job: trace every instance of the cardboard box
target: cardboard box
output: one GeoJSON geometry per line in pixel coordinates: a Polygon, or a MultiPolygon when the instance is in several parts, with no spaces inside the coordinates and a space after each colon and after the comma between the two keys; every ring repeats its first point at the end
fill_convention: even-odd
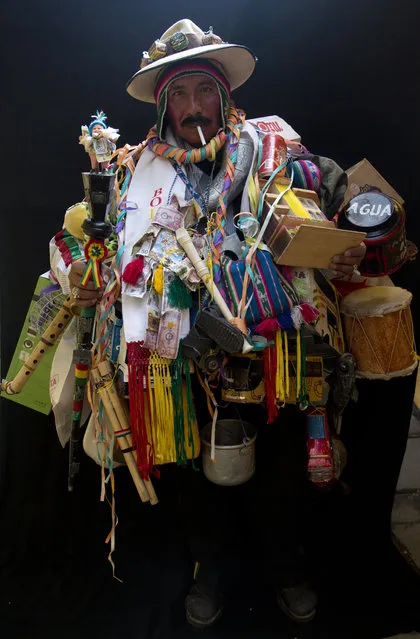
{"type": "Polygon", "coordinates": [[[348,177],[348,186],[344,198],[343,207],[354,197],[360,193],[360,187],[363,187],[367,185],[377,187],[385,194],[395,199],[402,205],[405,203],[403,199],[373,166],[365,157],[355,165],[347,169],[346,173],[348,177]]]}
{"type": "Polygon", "coordinates": [[[276,115],[271,116],[266,116],[258,118],[247,119],[247,122],[252,124],[255,128],[265,134],[272,133],[281,135],[284,139],[300,142],[301,138],[299,134],[284,120],[276,115]]]}

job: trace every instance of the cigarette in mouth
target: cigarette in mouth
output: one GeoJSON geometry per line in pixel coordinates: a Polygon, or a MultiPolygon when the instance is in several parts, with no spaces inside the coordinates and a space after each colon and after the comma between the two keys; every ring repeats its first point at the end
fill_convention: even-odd
{"type": "Polygon", "coordinates": [[[197,126],[197,130],[202,144],[204,146],[206,145],[206,141],[203,134],[202,130],[200,126],[197,126]]]}

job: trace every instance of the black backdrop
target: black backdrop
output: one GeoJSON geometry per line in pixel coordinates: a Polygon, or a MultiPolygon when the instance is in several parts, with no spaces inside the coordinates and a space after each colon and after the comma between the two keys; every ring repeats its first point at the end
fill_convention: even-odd
{"type": "MultiPolygon", "coordinates": [[[[303,142],[314,152],[336,159],[345,169],[366,156],[406,200],[409,238],[420,245],[420,227],[417,213],[420,135],[417,90],[420,69],[418,1],[414,0],[297,0],[291,4],[268,0],[236,0],[199,3],[189,0],[144,2],[127,0],[123,3],[74,0],[67,2],[17,0],[8,4],[2,20],[2,143],[1,330],[2,376],[7,370],[37,276],[48,268],[48,239],[61,225],[65,209],[82,197],[80,171],[88,169],[88,159],[78,141],[80,127],[98,107],[106,111],[110,125],[120,129],[122,143],[141,141],[154,120],[154,107],[134,101],[125,91],[125,83],[138,66],[142,53],[172,22],[187,16],[206,29],[210,25],[226,40],[248,45],[260,59],[253,77],[234,94],[236,102],[251,116],[280,114],[301,134],[303,142]]],[[[7,588],[3,603],[8,617],[28,619],[37,596],[53,608],[69,594],[74,574],[87,574],[88,553],[79,553],[88,546],[98,564],[106,563],[101,545],[109,514],[97,505],[98,476],[87,460],[83,468],[80,494],[70,501],[65,490],[66,456],[55,439],[52,421],[9,402],[1,402],[0,457],[2,532],[6,533],[0,552],[7,588]],[[56,590],[51,594],[50,580],[56,590]]],[[[406,265],[393,279],[419,296],[418,264],[406,265]]],[[[389,462],[390,475],[394,476],[404,447],[405,427],[402,423],[395,458],[389,462]]],[[[403,402],[410,403],[413,383],[397,388],[403,402]]],[[[409,412],[395,408],[391,420],[407,422],[409,412]]],[[[417,328],[420,304],[415,298],[413,308],[417,328]]],[[[388,482],[388,502],[392,499],[393,479],[388,482]]],[[[379,403],[385,401],[382,386],[376,397],[379,403]]],[[[159,525],[159,515],[149,515],[153,524],[159,525]]],[[[134,505],[127,496],[126,514],[134,505]]]]}

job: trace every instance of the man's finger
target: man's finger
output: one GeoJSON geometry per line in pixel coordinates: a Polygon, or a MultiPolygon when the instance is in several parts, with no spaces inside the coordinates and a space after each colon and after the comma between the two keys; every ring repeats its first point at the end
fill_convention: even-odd
{"type": "Polygon", "coordinates": [[[351,274],[355,271],[354,270],[353,266],[351,266],[343,264],[332,264],[331,267],[333,271],[343,273],[349,275],[347,274],[351,274]]]}
{"type": "Polygon", "coordinates": [[[76,299],[75,302],[75,306],[82,308],[88,308],[96,306],[97,300],[88,300],[76,299]]]}
{"type": "Polygon", "coordinates": [[[91,300],[97,300],[101,298],[102,292],[96,292],[83,289],[84,288],[72,287],[78,290],[73,293],[76,298],[76,299],[91,300]]]}
{"type": "Polygon", "coordinates": [[[366,252],[366,245],[362,242],[358,247],[354,247],[345,251],[344,256],[349,257],[364,257],[364,256],[366,252]]]}
{"type": "Polygon", "coordinates": [[[104,289],[97,289],[91,280],[87,285],[82,287],[81,284],[81,277],[76,275],[77,276],[74,275],[69,277],[69,281],[72,288],[73,287],[80,288],[80,290],[90,291],[91,293],[96,292],[100,293],[104,289]]]}
{"type": "Polygon", "coordinates": [[[352,266],[354,264],[358,265],[360,262],[360,256],[356,257],[358,256],[347,257],[344,255],[340,255],[332,258],[332,262],[331,263],[333,264],[332,268],[335,268],[334,264],[335,265],[341,264],[342,265],[348,265],[352,266]]]}

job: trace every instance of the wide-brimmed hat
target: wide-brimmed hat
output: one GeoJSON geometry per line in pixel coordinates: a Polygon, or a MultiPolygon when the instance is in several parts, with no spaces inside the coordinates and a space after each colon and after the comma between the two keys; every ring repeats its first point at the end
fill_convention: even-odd
{"type": "Polygon", "coordinates": [[[144,51],[140,70],[133,75],[127,85],[127,92],[135,98],[145,102],[155,103],[155,88],[158,77],[164,68],[173,63],[194,58],[206,58],[218,65],[229,83],[231,90],[238,88],[250,77],[255,67],[256,58],[250,49],[241,45],[224,43],[220,37],[213,33],[212,27],[205,33],[189,19],[183,19],[173,25],[157,40],[153,44],[148,51],[144,51]]]}

